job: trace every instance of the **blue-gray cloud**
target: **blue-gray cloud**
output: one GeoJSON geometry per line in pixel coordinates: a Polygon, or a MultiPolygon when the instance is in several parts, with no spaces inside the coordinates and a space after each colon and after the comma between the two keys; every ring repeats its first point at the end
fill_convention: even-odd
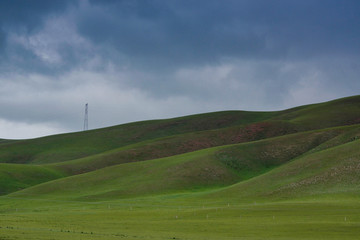
{"type": "Polygon", "coordinates": [[[359,50],[358,44],[360,35],[360,18],[357,12],[360,7],[359,1],[230,1],[213,1],[106,1],[105,3],[94,1],[92,6],[79,15],[78,21],[79,31],[90,40],[97,44],[109,43],[119,51],[135,58],[147,60],[151,59],[164,60],[155,62],[175,64],[211,63],[225,57],[248,58],[290,58],[309,57],[326,54],[330,51],[339,53],[358,54],[359,50]]]}
{"type": "MultiPolygon", "coordinates": [[[[360,20],[357,12],[360,7],[359,1],[286,1],[282,0],[272,1],[234,1],[230,0],[222,1],[215,0],[203,1],[135,1],[131,0],[123,1],[38,1],[29,2],[19,1],[3,1],[0,21],[2,29],[6,28],[10,31],[16,28],[30,34],[42,27],[47,17],[61,14],[71,8],[75,15],[72,20],[79,34],[96,45],[106,45],[121,54],[125,55],[130,63],[140,67],[153,69],[155,67],[177,68],[181,66],[188,66],[208,64],[216,64],[224,58],[251,58],[286,59],[309,58],[320,55],[326,55],[330,52],[340,54],[359,54],[360,20]]],[[[72,64],[80,60],[73,56],[71,46],[65,46],[61,52],[72,64]]],[[[4,49],[4,31],[0,39],[4,49]]]]}

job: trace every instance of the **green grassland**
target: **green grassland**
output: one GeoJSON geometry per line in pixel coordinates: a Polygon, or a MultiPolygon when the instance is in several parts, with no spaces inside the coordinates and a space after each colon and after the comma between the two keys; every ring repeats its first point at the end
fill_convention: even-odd
{"type": "Polygon", "coordinates": [[[234,111],[210,113],[164,120],[144,121],[95,130],[20,141],[0,140],[0,240],[7,239],[357,239],[360,234],[360,95],[276,112],[256,112],[234,111]]]}
{"type": "Polygon", "coordinates": [[[337,197],[337,201],[296,201],[261,203],[252,202],[248,204],[232,202],[226,202],[225,198],[203,201],[183,196],[176,196],[178,199],[164,205],[158,203],[165,202],[167,198],[135,199],[126,201],[100,202],[93,204],[73,202],[44,202],[37,200],[4,199],[2,204],[8,207],[1,213],[0,224],[0,236],[4,239],[326,239],[357,239],[359,235],[360,209],[357,201],[348,201],[337,197]]]}

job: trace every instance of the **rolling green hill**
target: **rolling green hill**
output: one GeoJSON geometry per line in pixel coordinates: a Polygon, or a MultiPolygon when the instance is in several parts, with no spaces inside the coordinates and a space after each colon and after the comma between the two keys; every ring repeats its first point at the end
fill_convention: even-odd
{"type": "Polygon", "coordinates": [[[268,201],[273,198],[277,199],[314,198],[321,196],[331,198],[332,195],[347,195],[350,197],[355,197],[360,201],[360,140],[354,140],[354,141],[314,153],[304,155],[273,170],[267,173],[244,182],[241,182],[230,187],[211,194],[211,196],[219,194],[229,199],[258,199],[258,201],[268,201]]]}
{"type": "Polygon", "coordinates": [[[50,168],[42,166],[36,166],[17,164],[10,164],[0,163],[0,194],[2,195],[25,188],[44,182],[59,178],[66,176],[60,172],[50,168]]]}
{"type": "Polygon", "coordinates": [[[259,112],[231,111],[202,114],[163,120],[137,122],[106,128],[26,140],[0,140],[0,239],[193,239],[357,239],[360,233],[360,95],[323,103],[308,105],[275,112],[259,112]]]}
{"type": "MultiPolygon", "coordinates": [[[[28,140],[6,142],[6,144],[0,144],[0,162],[13,163],[31,163],[35,164],[50,163],[72,160],[105,152],[129,145],[166,137],[184,134],[218,130],[219,135],[213,137],[222,137],[228,141],[204,147],[209,147],[226,144],[250,141],[302,131],[333,127],[360,123],[360,97],[356,96],[319,104],[315,104],[277,112],[256,112],[234,111],[210,113],[164,120],[157,120],[131,123],[107,128],[75,133],[58,135],[28,140]],[[225,132],[221,136],[220,131],[225,132]],[[233,135],[228,136],[229,132],[233,135]]],[[[196,148],[182,151],[185,152],[202,148],[196,148]]]]}
{"type": "MultiPolygon", "coordinates": [[[[252,112],[236,111],[209,113],[165,120],[157,120],[133,123],[102,129],[76,133],[51,136],[42,138],[18,141],[3,141],[0,145],[0,162],[21,163],[32,163],[33,167],[23,164],[18,168],[12,167],[9,171],[9,166],[17,165],[3,165],[3,174],[6,168],[7,180],[10,175],[13,182],[1,188],[2,194],[7,193],[51,180],[56,178],[87,173],[97,175],[93,171],[110,167],[121,169],[125,166],[116,166],[122,164],[168,157],[166,161],[171,162],[177,155],[205,149],[204,153],[215,151],[214,147],[224,146],[226,149],[229,144],[243,143],[265,139],[273,141],[271,137],[284,136],[282,145],[287,145],[289,149],[297,142],[290,134],[310,129],[320,129],[331,126],[355,124],[354,127],[341,127],[305,133],[307,137],[319,135],[316,141],[309,141],[310,145],[305,150],[309,151],[315,147],[322,149],[338,145],[358,136],[357,123],[360,118],[360,97],[356,96],[323,103],[310,105],[277,112],[252,112]],[[54,176],[40,177],[35,181],[27,181],[23,173],[17,175],[17,171],[32,171],[45,168],[53,170],[54,176]],[[42,166],[33,164],[46,164],[42,166]]],[[[221,161],[216,163],[241,171],[244,176],[228,182],[219,184],[224,185],[236,182],[263,172],[276,165],[257,164],[265,157],[260,154],[263,148],[258,144],[239,144],[253,151],[250,155],[248,150],[239,151],[234,148],[233,152],[221,153],[215,153],[221,161]],[[254,173],[248,170],[246,165],[257,166],[258,170],[254,173]]],[[[277,165],[284,162],[281,158],[276,157],[277,165]]],[[[117,180],[116,174],[101,173],[99,174],[110,175],[117,180]]],[[[295,151],[287,160],[298,155],[295,151]]],[[[58,181],[67,181],[66,177],[58,181]]],[[[194,181],[194,185],[203,185],[194,181]]],[[[277,145],[270,143],[271,148],[277,145]]],[[[29,179],[37,178],[30,175],[29,179]]],[[[210,180],[216,185],[216,181],[210,180]]],[[[140,177],[144,175],[139,173],[140,177]]]]}
{"type": "Polygon", "coordinates": [[[319,104],[315,104],[300,108],[299,110],[286,113],[274,118],[277,119],[286,120],[296,124],[307,130],[312,129],[316,129],[336,126],[356,124],[360,124],[360,118],[359,114],[360,110],[360,100],[359,96],[353,96],[319,104]]]}
{"type": "MultiPolygon", "coordinates": [[[[226,186],[260,175],[274,168],[303,155],[332,140],[352,132],[360,136],[360,126],[351,126],[327,129],[287,135],[248,143],[221,146],[164,158],[139,162],[124,163],[78,175],[64,178],[39,185],[15,193],[9,196],[27,197],[35,195],[48,198],[65,199],[88,199],[105,200],[109,198],[122,198],[132,196],[142,196],[152,194],[161,194],[182,191],[194,191],[198,189],[226,186]]],[[[99,165],[107,156],[101,155],[97,157],[78,161],[72,161],[54,165],[47,165],[59,170],[77,168],[81,165],[89,167],[93,164],[99,165]]],[[[125,158],[129,156],[126,151],[124,156],[119,154],[115,156],[125,158]]],[[[346,141],[353,141],[349,137],[346,141]]]]}
{"type": "Polygon", "coordinates": [[[132,123],[107,128],[75,133],[58,135],[29,140],[15,141],[11,142],[5,146],[0,145],[0,162],[17,163],[42,163],[57,162],[75,159],[99,153],[131,144],[153,139],[185,133],[224,128],[237,125],[248,124],[264,120],[274,116],[274,113],[258,112],[231,111],[229,112],[223,112],[203,114],[165,120],[156,120],[132,123]]]}

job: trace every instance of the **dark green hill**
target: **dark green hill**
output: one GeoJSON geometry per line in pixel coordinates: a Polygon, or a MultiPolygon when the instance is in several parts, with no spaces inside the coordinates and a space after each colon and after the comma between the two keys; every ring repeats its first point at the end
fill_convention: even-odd
{"type": "Polygon", "coordinates": [[[0,144],[0,162],[17,163],[45,163],[65,161],[92,155],[131,144],[153,139],[185,133],[214,129],[218,129],[260,121],[274,116],[274,113],[251,112],[237,111],[230,111],[228,112],[221,112],[202,114],[178,118],[163,120],[156,120],[132,123],[107,128],[81,132],[51,136],[35,139],[9,142],[5,147],[0,144]]]}
{"type": "Polygon", "coordinates": [[[210,113],[170,119],[138,122],[89,131],[58,135],[35,139],[16,141],[1,140],[0,146],[0,192],[4,194],[28,188],[13,194],[27,195],[40,194],[55,196],[62,195],[66,198],[90,198],[123,197],[223,187],[250,179],[256,179],[271,170],[275,170],[292,160],[309,155],[316,154],[359,139],[360,105],[360,95],[324,103],[316,104],[275,112],[255,112],[233,111],[210,113]]]}
{"type": "Polygon", "coordinates": [[[3,195],[26,188],[35,185],[52,180],[60,178],[66,176],[60,172],[48,167],[28,165],[0,163],[0,195],[3,195]]]}
{"type": "Polygon", "coordinates": [[[360,96],[352,96],[354,97],[349,97],[335,100],[323,103],[310,105],[303,107],[301,107],[295,111],[285,112],[285,113],[275,117],[274,119],[276,119],[288,121],[297,125],[302,129],[310,130],[313,129],[325,128],[330,127],[347,125],[356,124],[360,123],[360,96]]]}
{"type": "MultiPolygon", "coordinates": [[[[172,119],[138,122],[89,131],[58,135],[35,139],[0,143],[0,162],[15,163],[36,163],[34,164],[61,162],[90,156],[134,144],[156,139],[189,133],[193,134],[199,132],[217,130],[217,134],[213,134],[214,138],[223,137],[224,141],[209,145],[200,146],[179,151],[176,154],[224,144],[245,142],[302,131],[360,123],[360,95],[324,103],[310,105],[277,112],[257,112],[235,111],[209,113],[177,118],[172,119]]],[[[204,133],[203,139],[207,137],[211,133],[204,133]]],[[[165,154],[154,157],[170,156],[165,154]]]]}
{"type": "MultiPolygon", "coordinates": [[[[217,147],[165,158],[133,163],[125,163],[78,175],[64,178],[35,186],[12,194],[13,197],[30,197],[35,195],[48,198],[67,199],[100,200],[157,194],[171,193],[185,191],[191,191],[226,186],[258,176],[301,156],[335,138],[340,138],[351,131],[360,136],[360,129],[357,125],[351,127],[333,128],[324,130],[299,133],[247,143],[217,147]]],[[[67,162],[67,168],[78,162],[67,162]]],[[[91,160],[87,162],[88,166],[92,164],[91,160]]],[[[351,138],[343,141],[352,141],[351,138]]]]}
{"type": "Polygon", "coordinates": [[[259,201],[268,201],[284,199],[331,197],[332,195],[349,196],[359,198],[360,190],[360,140],[354,140],[354,141],[314,153],[305,155],[281,166],[267,173],[251,179],[247,181],[236,184],[228,188],[220,190],[210,194],[205,198],[220,196],[230,199],[241,199],[245,202],[255,198],[259,201]]]}

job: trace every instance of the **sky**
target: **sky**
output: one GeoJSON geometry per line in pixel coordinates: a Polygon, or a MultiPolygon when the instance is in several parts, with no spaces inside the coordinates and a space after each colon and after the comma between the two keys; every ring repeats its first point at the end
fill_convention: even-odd
{"type": "Polygon", "coordinates": [[[167,118],[214,111],[236,110],[270,111],[360,94],[360,1],[352,0],[150,0],[1,0],[0,5],[0,138],[21,139],[83,130],[85,103],[89,104],[89,130],[135,121],[167,118]]]}

